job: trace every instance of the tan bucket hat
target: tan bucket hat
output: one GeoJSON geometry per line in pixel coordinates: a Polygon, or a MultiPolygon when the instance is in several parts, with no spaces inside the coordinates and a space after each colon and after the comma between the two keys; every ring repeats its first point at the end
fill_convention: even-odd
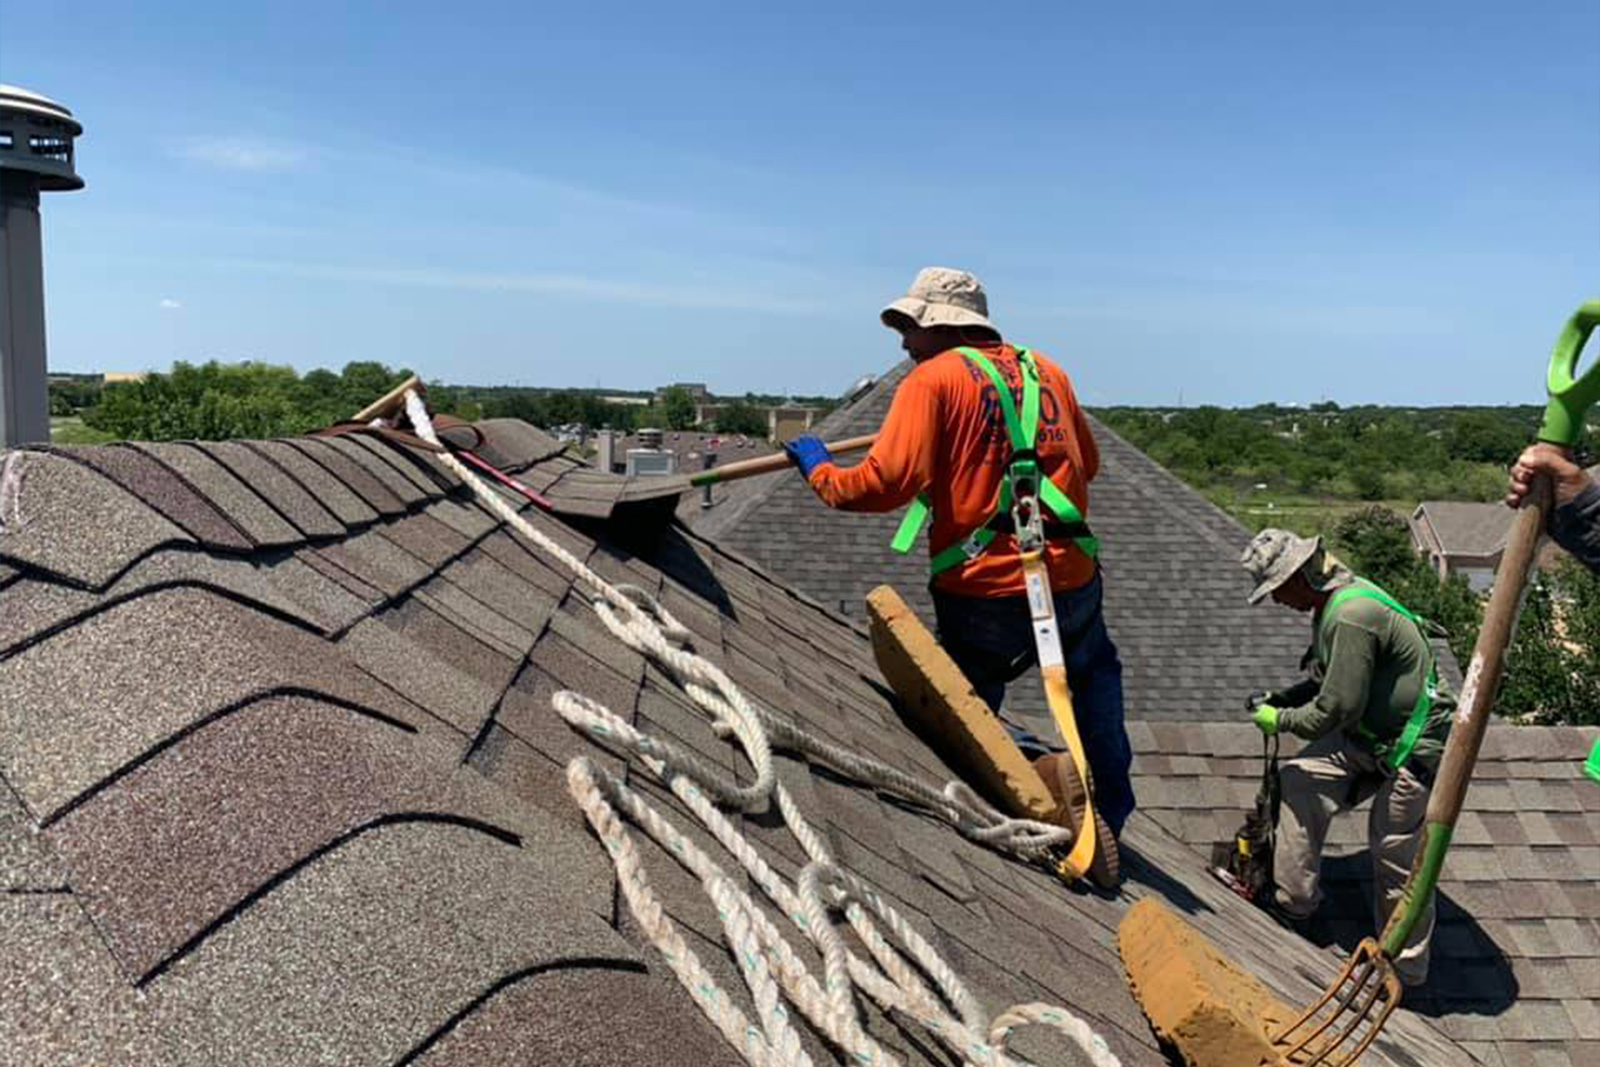
{"type": "Polygon", "coordinates": [[[887,305],[880,314],[881,321],[891,329],[899,329],[895,319],[905,318],[923,327],[942,325],[982,327],[991,330],[998,336],[1000,332],[989,319],[986,293],[980,281],[971,273],[951,268],[927,267],[918,272],[906,296],[887,305]]]}
{"type": "MultiPolygon", "coordinates": [[[[1269,528],[1258,533],[1241,553],[1241,564],[1258,584],[1247,599],[1250,604],[1258,604],[1274,590],[1289,580],[1309,563],[1318,562],[1323,550],[1321,537],[1303,538],[1285,530],[1269,528]]],[[[1321,565],[1312,567],[1310,572],[1321,576],[1321,565]]]]}

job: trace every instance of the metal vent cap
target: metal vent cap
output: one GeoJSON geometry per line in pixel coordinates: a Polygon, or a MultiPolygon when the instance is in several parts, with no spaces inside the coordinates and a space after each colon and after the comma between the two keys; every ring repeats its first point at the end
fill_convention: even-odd
{"type": "Polygon", "coordinates": [[[0,169],[27,172],[38,175],[38,188],[47,191],[69,191],[83,188],[85,182],[75,171],[75,138],[83,133],[83,128],[68,108],[43,96],[15,86],[0,84],[0,169]]]}

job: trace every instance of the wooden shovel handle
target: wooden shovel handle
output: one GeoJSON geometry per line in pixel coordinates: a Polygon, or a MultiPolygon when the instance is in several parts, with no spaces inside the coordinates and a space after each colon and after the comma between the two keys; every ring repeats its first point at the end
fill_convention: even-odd
{"type": "Polygon", "coordinates": [[[1552,506],[1552,485],[1547,475],[1537,477],[1521,510],[1515,516],[1495,578],[1491,596],[1464,679],[1457,714],[1431,795],[1427,815],[1427,823],[1453,826],[1461,810],[1471,776],[1491,715],[1491,710],[1503,672],[1505,652],[1513,636],[1523,595],[1552,506]]]}
{"type": "Polygon", "coordinates": [[[405,394],[407,390],[416,389],[420,395],[425,394],[425,387],[419,378],[413,375],[380,398],[367,406],[353,416],[350,421],[364,423],[376,418],[385,417],[392,413],[403,404],[405,394]]]}
{"type": "Polygon", "coordinates": [[[1547,475],[1537,477],[1520,513],[1514,519],[1467,672],[1449,739],[1429,800],[1422,843],[1400,899],[1396,903],[1380,937],[1381,951],[1391,960],[1399,956],[1433,895],[1485,734],[1504,665],[1504,653],[1513,635],[1524,591],[1552,505],[1552,485],[1547,475]]]}
{"type": "MultiPolygon", "coordinates": [[[[690,484],[695,487],[721,483],[778,471],[793,466],[790,460],[784,452],[772,455],[741,461],[699,472],[690,476],[690,484]]],[[[826,444],[829,451],[836,455],[869,449],[875,441],[877,434],[842,440],[826,444]]]]}

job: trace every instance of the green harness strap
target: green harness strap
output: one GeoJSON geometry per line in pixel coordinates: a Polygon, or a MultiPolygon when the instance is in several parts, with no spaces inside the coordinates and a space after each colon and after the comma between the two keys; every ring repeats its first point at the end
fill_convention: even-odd
{"type": "MultiPolygon", "coordinates": [[[[929,563],[933,578],[982,554],[999,534],[989,526],[996,516],[1009,512],[1013,501],[1013,481],[1025,477],[1037,483],[1041,503],[1064,524],[1085,526],[1082,512],[1050,478],[1040,476],[1034,451],[1039,423],[1040,387],[1037,366],[1028,348],[1016,348],[1023,386],[1022,410],[1019,417],[1011,389],[990,360],[976,348],[962,347],[956,350],[985,373],[997,392],[1013,453],[995,508],[971,534],[934,555],[929,563]],[[1014,458],[1020,453],[1027,458],[1014,458]]],[[[908,509],[892,541],[892,550],[908,553],[931,514],[931,502],[927,494],[920,494],[908,509]]],[[[1099,540],[1089,533],[1072,540],[1090,558],[1097,556],[1099,540]]]]}
{"type": "MultiPolygon", "coordinates": [[[[1409,760],[1427,724],[1437,686],[1437,664],[1431,655],[1428,678],[1399,737],[1392,746],[1378,738],[1364,721],[1358,724],[1357,733],[1374,745],[1374,750],[1392,772],[1397,772],[1409,760]]],[[[1323,642],[1323,630],[1339,605],[1353,599],[1363,597],[1379,601],[1412,623],[1427,644],[1426,631],[1420,618],[1383,591],[1358,587],[1348,587],[1333,594],[1324,610],[1318,634],[1319,647],[1323,642]]]]}

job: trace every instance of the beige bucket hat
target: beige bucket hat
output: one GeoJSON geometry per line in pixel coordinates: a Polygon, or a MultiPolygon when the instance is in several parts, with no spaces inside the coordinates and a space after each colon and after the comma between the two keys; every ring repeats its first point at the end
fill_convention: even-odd
{"type": "Polygon", "coordinates": [[[1321,537],[1303,538],[1285,530],[1269,528],[1258,533],[1241,553],[1241,564],[1257,584],[1247,599],[1250,604],[1258,604],[1272,592],[1310,564],[1307,577],[1321,578],[1323,549],[1321,537]]]}
{"type": "Polygon", "coordinates": [[[998,328],[989,320],[986,293],[980,281],[971,273],[951,268],[929,267],[919,271],[905,296],[887,305],[880,314],[881,321],[891,329],[899,329],[897,319],[908,319],[922,327],[942,325],[982,327],[999,334],[998,328]]]}

